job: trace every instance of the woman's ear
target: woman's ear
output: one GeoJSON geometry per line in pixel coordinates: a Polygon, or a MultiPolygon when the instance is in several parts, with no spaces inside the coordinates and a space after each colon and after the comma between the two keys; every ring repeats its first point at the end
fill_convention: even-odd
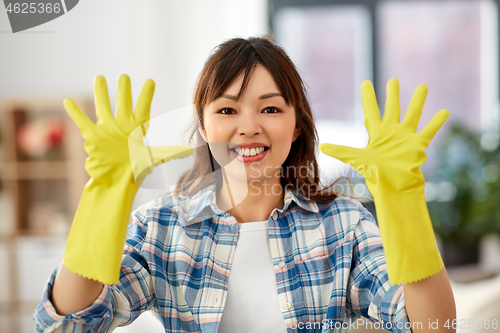
{"type": "Polygon", "coordinates": [[[203,127],[204,126],[200,126],[199,129],[198,128],[200,134],[204,141],[208,143],[207,136],[206,137],[206,132],[203,127]]]}
{"type": "Polygon", "coordinates": [[[293,142],[300,136],[301,132],[301,128],[297,128],[299,127],[295,128],[293,136],[293,138],[292,142],[293,142]]]}

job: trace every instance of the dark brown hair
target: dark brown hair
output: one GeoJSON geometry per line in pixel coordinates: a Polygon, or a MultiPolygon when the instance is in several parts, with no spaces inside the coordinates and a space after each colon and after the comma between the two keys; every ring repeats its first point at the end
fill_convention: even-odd
{"type": "Polygon", "coordinates": [[[194,96],[194,116],[190,139],[193,146],[198,147],[195,152],[195,160],[193,168],[181,175],[177,183],[175,193],[183,195],[192,195],[208,185],[214,181],[221,187],[220,172],[213,173],[221,167],[213,157],[208,146],[199,133],[198,128],[204,125],[203,107],[221,96],[230,85],[243,73],[244,77],[239,95],[243,93],[257,64],[263,65],[270,73],[284,98],[287,105],[293,105],[295,109],[296,125],[301,131],[299,137],[292,143],[290,152],[281,169],[281,183],[283,187],[287,187],[307,198],[318,201],[326,201],[333,200],[337,197],[337,193],[328,190],[333,184],[326,188],[320,187],[318,165],[316,160],[317,134],[311,110],[306,96],[304,84],[295,66],[282,48],[268,38],[253,37],[248,39],[236,38],[229,40],[218,46],[206,62],[198,80],[194,96]],[[297,170],[307,170],[307,172],[297,172],[297,170]]]}

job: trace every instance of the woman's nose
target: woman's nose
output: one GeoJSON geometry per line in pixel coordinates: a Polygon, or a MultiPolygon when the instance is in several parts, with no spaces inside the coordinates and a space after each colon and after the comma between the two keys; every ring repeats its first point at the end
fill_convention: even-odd
{"type": "Polygon", "coordinates": [[[239,126],[238,130],[240,135],[244,135],[250,137],[258,134],[262,132],[262,128],[260,122],[261,121],[257,114],[253,112],[249,111],[247,112],[242,112],[242,114],[239,118],[239,126]]]}

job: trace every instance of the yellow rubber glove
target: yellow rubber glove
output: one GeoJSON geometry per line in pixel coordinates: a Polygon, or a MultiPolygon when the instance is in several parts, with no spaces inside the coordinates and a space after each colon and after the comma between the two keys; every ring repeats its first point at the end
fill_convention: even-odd
{"type": "Polygon", "coordinates": [[[66,99],[64,103],[65,109],[79,128],[85,141],[85,149],[88,155],[85,164],[85,168],[90,178],[84,188],[67,241],[63,263],[67,269],[86,278],[93,279],[106,284],[117,284],[119,279],[122,257],[128,223],[135,195],[145,176],[152,171],[153,166],[173,158],[182,158],[191,155],[194,149],[185,145],[165,147],[145,147],[141,136],[146,134],[154,88],[154,81],[148,79],[142,89],[134,112],[132,112],[132,100],[129,76],[122,75],[119,80],[117,101],[116,120],[111,111],[106,82],[103,76],[95,77],[94,88],[97,123],[93,123],[71,99],[66,99]],[[139,126],[143,135],[130,135],[139,126]],[[130,160],[129,153],[141,159],[130,160]],[[137,171],[137,177],[134,178],[133,168],[137,171]]]}
{"type": "Polygon", "coordinates": [[[444,109],[438,112],[422,131],[416,133],[416,131],[427,93],[427,86],[419,85],[415,91],[403,121],[400,124],[399,84],[396,79],[391,79],[387,85],[387,101],[384,117],[381,119],[373,86],[370,81],[364,81],[361,88],[366,128],[369,134],[369,141],[367,147],[360,149],[323,143],[318,147],[322,152],[351,165],[360,172],[365,179],[368,188],[374,199],[383,246],[386,258],[390,283],[394,285],[414,282],[437,274],[444,266],[437,247],[424,193],[425,180],[419,166],[426,161],[425,150],[436,133],[449,116],[449,111],[444,109]]]}

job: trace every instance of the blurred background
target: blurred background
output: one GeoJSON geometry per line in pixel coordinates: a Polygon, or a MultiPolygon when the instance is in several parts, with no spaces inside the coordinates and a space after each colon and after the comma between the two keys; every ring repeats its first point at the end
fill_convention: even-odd
{"type": "MultiPolygon", "coordinates": [[[[427,162],[422,168],[426,178],[426,195],[437,238],[455,293],[460,332],[497,331],[492,324],[500,319],[500,254],[499,39],[499,0],[394,1],[370,0],[200,0],[178,1],[84,0],[64,16],[14,35],[11,31],[6,11],[0,10],[0,260],[0,332],[33,332],[32,313],[40,299],[44,284],[54,268],[61,263],[67,234],[84,185],[88,178],[83,167],[86,155],[80,133],[62,107],[62,99],[71,97],[93,118],[93,77],[103,75],[107,80],[112,107],[116,98],[117,80],[121,73],[131,77],[133,98],[137,97],[145,80],[151,77],[157,84],[150,117],[165,125],[156,127],[156,136],[179,142],[184,126],[171,125],[189,123],[194,85],[205,61],[215,46],[230,38],[270,35],[285,49],[297,66],[307,86],[321,141],[364,148],[368,139],[363,123],[360,90],[361,81],[368,79],[374,83],[382,112],[385,101],[385,84],[392,76],[399,79],[403,114],[417,85],[425,82],[430,88],[419,129],[440,109],[449,108],[451,116],[427,151],[427,162]],[[478,322],[491,324],[479,328],[478,322]]],[[[324,184],[346,175],[354,183],[338,182],[336,189],[355,196],[369,196],[362,178],[353,170],[332,158],[320,154],[319,158],[324,184]]],[[[162,332],[161,327],[150,314],[145,314],[130,326],[116,330],[123,332],[162,332]]],[[[143,186],[135,197],[134,208],[165,193],[167,187],[143,186]]],[[[163,170],[170,178],[165,183],[173,183],[180,170],[189,167],[190,160],[182,165],[171,164],[163,170]]]]}

